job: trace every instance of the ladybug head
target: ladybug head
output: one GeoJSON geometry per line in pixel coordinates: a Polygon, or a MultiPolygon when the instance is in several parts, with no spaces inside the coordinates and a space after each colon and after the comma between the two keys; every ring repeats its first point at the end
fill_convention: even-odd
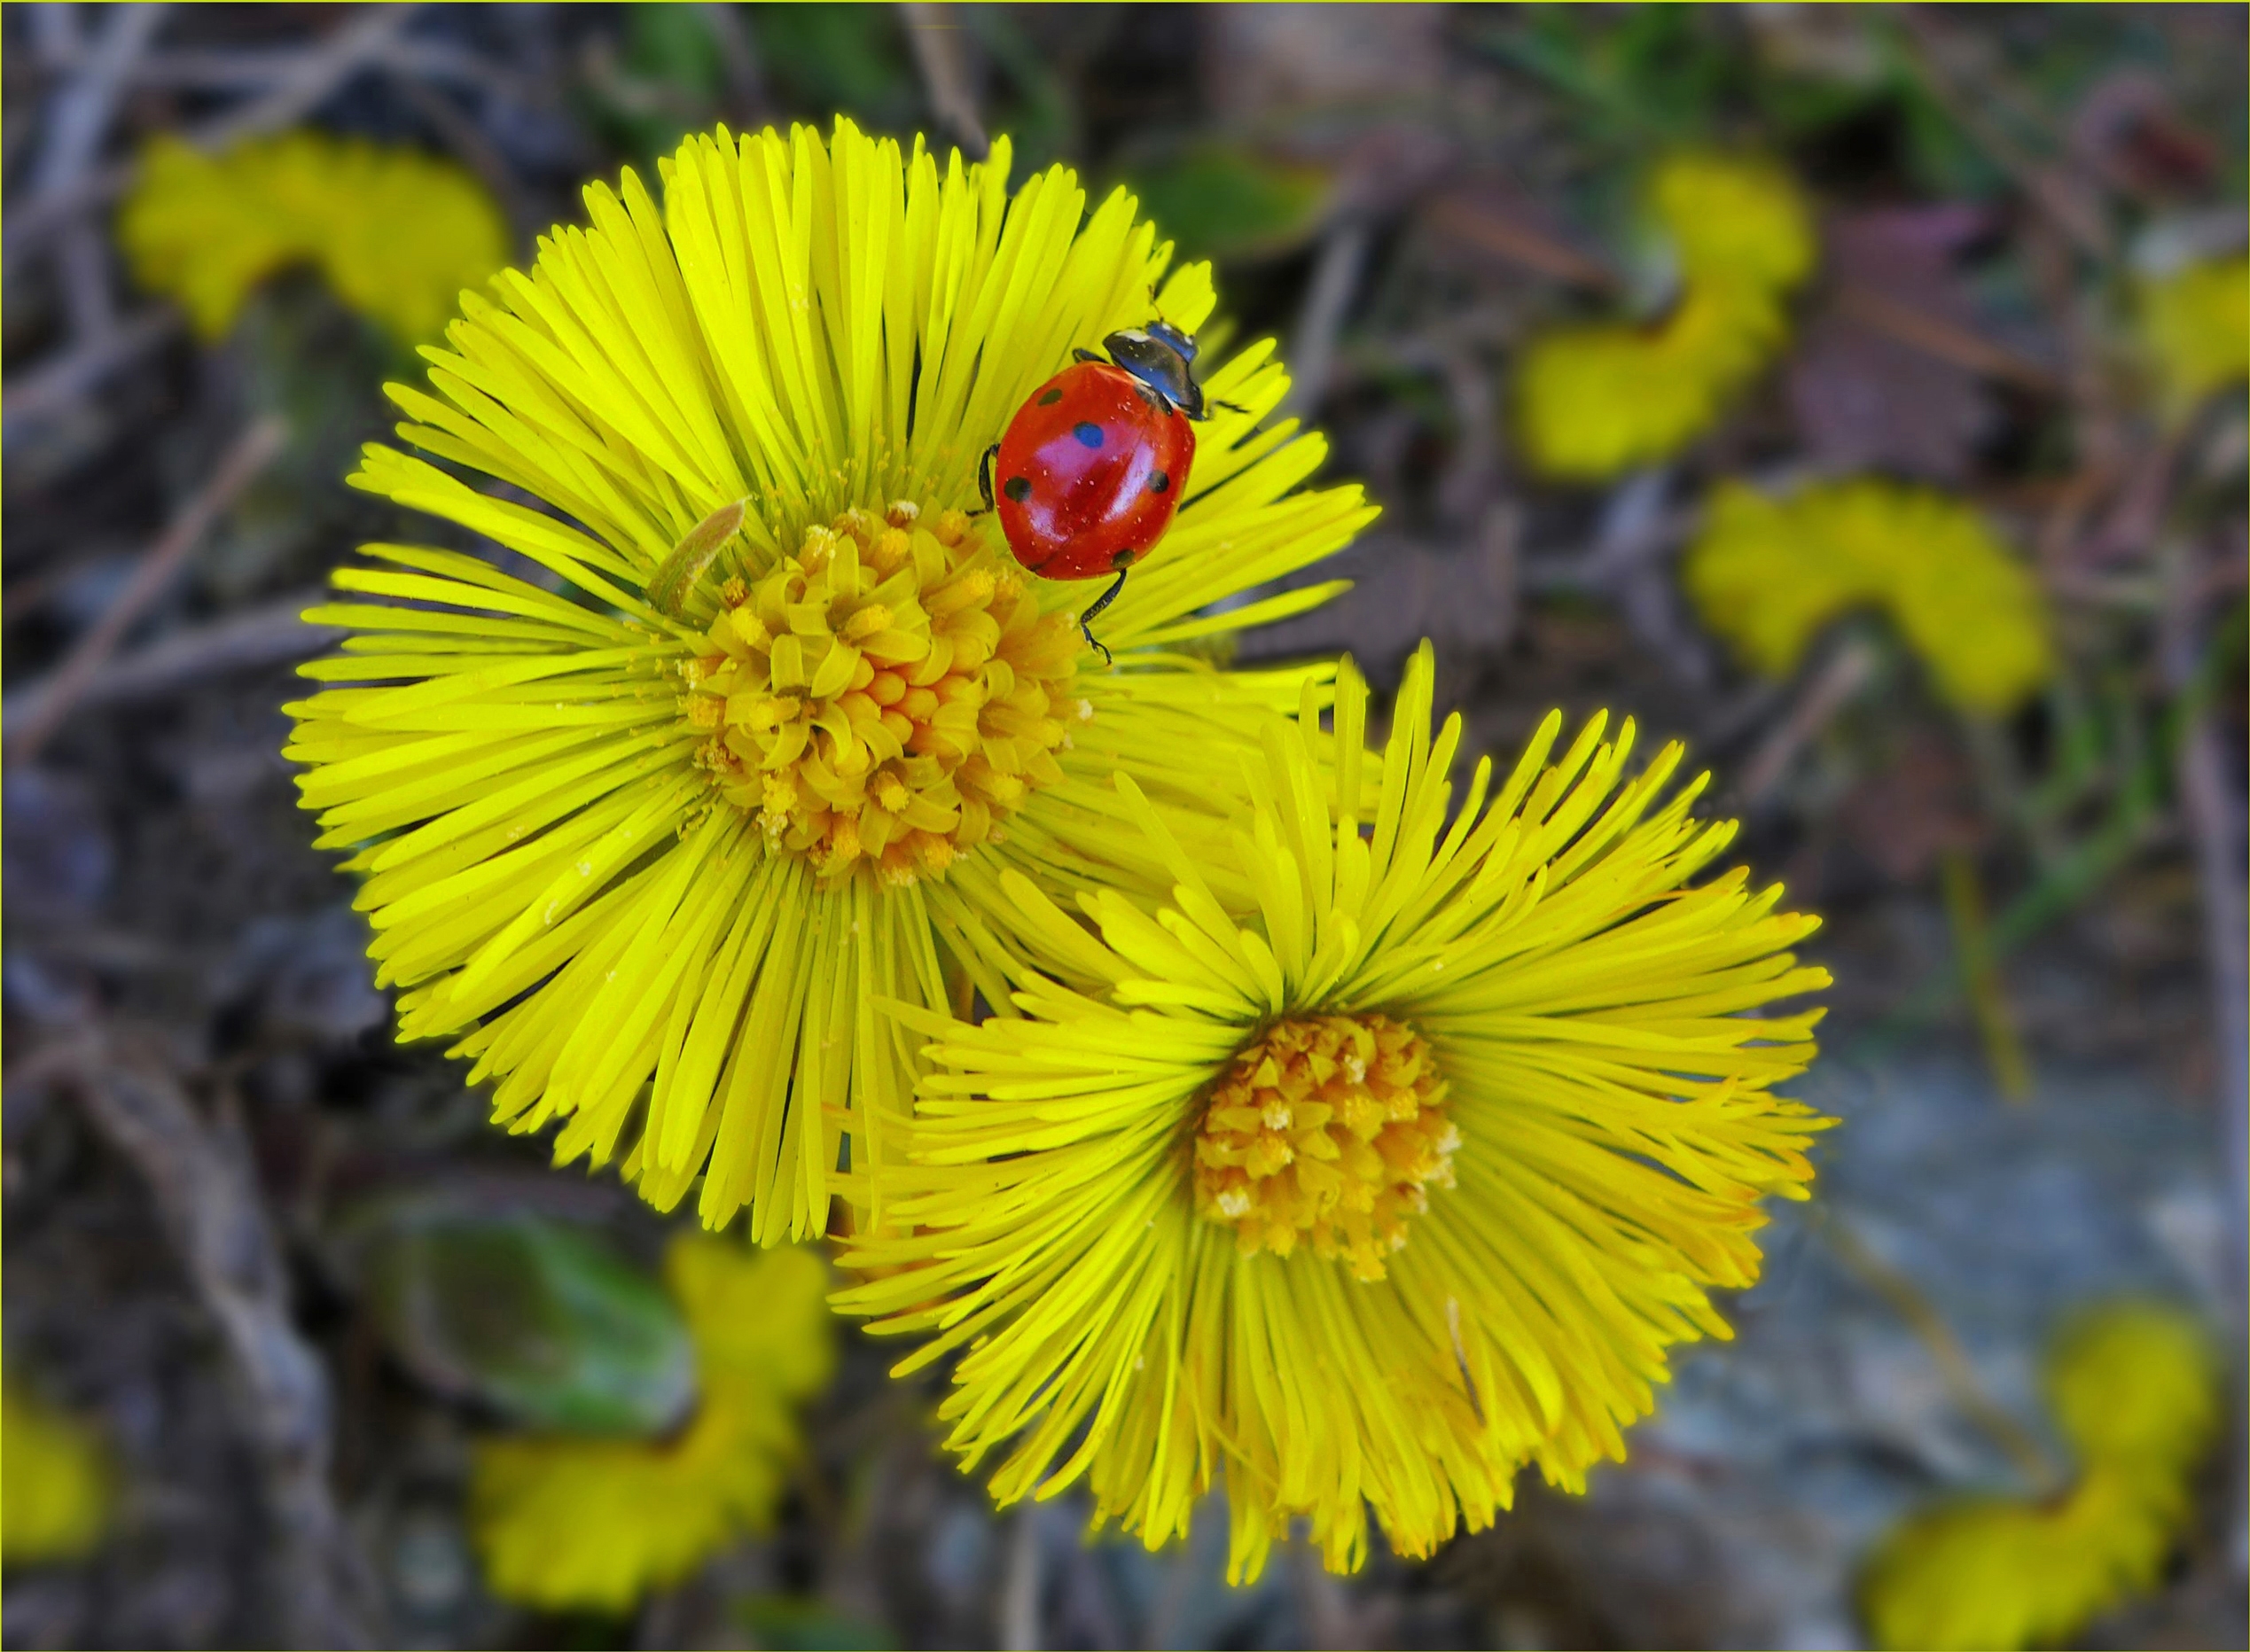
{"type": "Polygon", "coordinates": [[[1145,331],[1152,338],[1172,348],[1185,362],[1191,364],[1199,350],[1193,337],[1160,318],[1150,322],[1145,331]]]}
{"type": "Polygon", "coordinates": [[[1126,329],[1108,334],[1104,342],[1113,362],[1133,375],[1150,393],[1193,420],[1205,417],[1204,397],[1190,370],[1198,348],[1193,338],[1160,319],[1150,322],[1145,329],[1126,329]]]}

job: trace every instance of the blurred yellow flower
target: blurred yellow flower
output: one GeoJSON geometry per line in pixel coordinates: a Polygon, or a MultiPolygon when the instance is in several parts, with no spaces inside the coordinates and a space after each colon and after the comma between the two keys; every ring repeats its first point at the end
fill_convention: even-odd
{"type": "Polygon", "coordinates": [[[209,339],[224,335],[252,289],[287,265],[316,267],[342,302],[410,344],[436,337],[464,288],[480,285],[506,259],[509,237],[504,219],[484,187],[464,168],[418,152],[307,129],[249,142],[214,157],[166,135],[150,144],[120,214],[119,238],[140,281],[183,302],[198,333],[209,339]]]}
{"type": "Polygon", "coordinates": [[[1808,487],[1786,499],[1773,500],[1737,481],[1721,482],[1707,505],[1703,526],[1684,558],[1683,580],[1707,625],[1754,668],[1774,677],[1790,674],[1822,627],[1848,610],[1868,605],[1884,610],[1926,666],[1939,691],[1963,709],[1995,714],[2011,710],[2047,680],[2054,666],[2046,602],[2036,582],[1970,505],[1935,492],[1870,479],[1808,487]]]}
{"type": "Polygon", "coordinates": [[[2219,1419],[2211,1348],[2197,1322],[2175,1308],[2153,1303],[2123,1301],[2084,1315],[2059,1337],[2048,1370],[2048,1397],[2059,1430],[2084,1461],[2121,1466],[2172,1485],[2207,1449],[2219,1419]]]}
{"type": "Polygon", "coordinates": [[[1788,176],[1762,163],[1706,155],[1684,155],[1663,163],[1649,183],[1649,211],[1673,252],[1680,289],[1668,313],[1648,323],[1605,323],[1559,329],[1534,340],[1522,355],[1516,395],[1518,435],[1529,463],[1543,472],[1570,479],[1596,479],[1668,456],[1716,421],[1727,404],[1773,357],[1788,331],[1785,300],[1811,269],[1816,249],[1811,218],[1788,176]]]}
{"type": "Polygon", "coordinates": [[[649,1589],[676,1582],[732,1539],[769,1527],[801,1444],[795,1408],[827,1383],[836,1359],[825,1263],[810,1249],[750,1250],[740,1243],[690,1233],[675,1240],[666,1256],[665,1276],[696,1341],[700,1395],[695,1414],[670,1439],[653,1441],[551,1436],[487,1438],[475,1444],[470,1495],[470,1522],[489,1586],[499,1597],[539,1609],[623,1611],[649,1589]]]}
{"type": "Polygon", "coordinates": [[[2250,377],[2250,253],[2226,259],[2191,262],[2168,275],[2144,284],[2139,293],[2144,341],[2157,369],[2167,405],[2176,415],[2189,411],[2209,393],[2250,377]]]}
{"type": "Polygon", "coordinates": [[[10,1565],[74,1559],[96,1547],[107,1526],[114,1499],[108,1454],[87,1425],[39,1399],[10,1376],[0,1379],[0,1560],[10,1565]]]}
{"type": "Polygon", "coordinates": [[[1703,880],[1736,829],[1691,817],[1701,781],[1667,794],[1684,754],[1673,744],[1629,778],[1633,725],[1605,742],[1600,716],[1563,747],[1554,713],[1504,779],[1480,760],[1457,814],[1449,809],[1459,718],[1432,737],[1432,658],[1426,645],[1409,667],[1371,796],[1377,758],[1363,749],[1367,690],[1348,667],[1338,679],[1332,735],[1309,696],[1293,724],[1276,719],[1245,778],[1252,802],[1220,845],[1190,854],[1121,775],[1119,793],[1176,883],[1156,912],[1108,892],[1081,900],[1098,939],[1017,875],[1007,880],[1014,944],[1044,965],[1016,970],[1012,1010],[973,1026],[915,1015],[931,1043],[910,1165],[892,1165],[891,1227],[865,1229],[842,1260],[869,1276],[836,1299],[887,1333],[933,1333],[900,1373],[957,1353],[949,1444],[972,1466],[999,1454],[991,1490],[1003,1504],[1089,1479],[1098,1522],[1116,1519],[1152,1548],[1185,1532],[1197,1500],[1222,1486],[1232,1516],[1230,1578],[1250,1578],[1299,1517],[1334,1570],[1364,1560],[1371,1509],[1396,1553],[1425,1556],[1461,1526],[1489,1525],[1526,1463],[1573,1491],[1651,1407],[1672,1344],[1730,1334],[1708,1293],[1756,1279],[1762,1197],[1806,1197],[1809,1140],[1827,1121],[1771,1092],[1811,1059],[1817,1009],[1768,1008],[1828,984],[1788,950],[1816,926],[1738,869],[1703,880]],[[1252,914],[1238,922],[1214,892],[1223,878],[1249,884],[1252,914]]]}
{"type": "Polygon", "coordinates": [[[2049,1366],[2047,1386],[2058,1428],[2077,1455],[2079,1476],[2068,1492],[2046,1500],[1994,1498],[1966,1500],[1911,1516],[1883,1540],[1862,1575],[1862,1604],[1877,1645],[1894,1649],[2014,1648],[2072,1640],[2091,1618],[2153,1584],[2191,1511],[2190,1477],[2218,1429],[2216,1376],[2209,1347],[2195,1324],[2172,1309],[2128,1303],[2096,1313],[2062,1339],[2049,1366]]]}
{"type": "Polygon", "coordinates": [[[1084,648],[1074,620],[1090,591],[1024,573],[978,505],[977,462],[1035,386],[1111,331],[1160,316],[1192,330],[1216,303],[1207,265],[1180,268],[1121,189],[1096,204],[1062,166],[1009,191],[1007,144],[978,164],[869,136],[842,121],[832,133],[697,134],[662,160],[662,204],[634,175],[585,191],[591,228],[557,228],[528,271],[506,271],[430,351],[430,388],[388,387],[411,420],[399,433],[439,463],[371,444],[354,484],[492,543],[491,554],[378,543],[310,618],[355,635],[302,674],[330,686],[290,707],[302,800],[362,884],[381,986],[397,986],[401,1037],[443,1039],[494,1087],[495,1120],[519,1133],[554,1126],[558,1160],[614,1161],[659,1209],[690,1196],[710,1227],[747,1207],[761,1243],[825,1232],[832,1199],[873,1200],[889,1131],[908,1122],[913,1052],[872,1007],[891,997],[940,1009],[999,978],[983,955],[994,879],[1012,867],[1064,898],[1091,884],[1145,887],[1155,864],[1115,821],[1110,775],[1122,768],[1184,814],[1227,792],[1263,716],[1332,666],[1223,673],[1181,645],[1317,605],[1340,581],[1273,588],[1342,547],[1374,513],[1357,486],[1306,488],[1327,447],[1274,414],[1289,384],[1267,340],[1234,352],[1204,382],[1223,407],[1201,431],[1176,523],[1138,564],[1103,625],[1113,666],[1084,648]],[[501,549],[554,576],[550,588],[495,565],[501,549]],[[505,484],[498,497],[441,465],[505,484]]]}
{"type": "Polygon", "coordinates": [[[1777,167],[1758,160],[1691,152],[1672,158],[1656,170],[1650,185],[1652,214],[1675,247],[1683,282],[1691,287],[1754,290],[1780,296],[1798,285],[1811,270],[1816,253],[1816,237],[1806,203],[1793,181],[1777,167]]]}

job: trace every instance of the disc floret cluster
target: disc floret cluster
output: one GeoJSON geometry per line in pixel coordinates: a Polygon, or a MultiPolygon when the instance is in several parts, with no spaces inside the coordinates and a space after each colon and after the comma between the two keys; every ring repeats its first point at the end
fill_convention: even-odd
{"type": "Polygon", "coordinates": [[[958,509],[940,512],[927,526],[913,502],[894,502],[882,517],[857,509],[806,534],[796,553],[778,558],[755,582],[728,579],[700,647],[678,662],[689,722],[709,734],[695,753],[726,802],[755,818],[770,845],[804,857],[823,879],[836,879],[865,864],[895,886],[943,873],[962,851],[995,839],[1031,791],[1061,782],[1055,754],[1090,705],[1074,694],[1079,637],[1066,613],[1042,611],[1020,572],[986,543],[958,509]]]}

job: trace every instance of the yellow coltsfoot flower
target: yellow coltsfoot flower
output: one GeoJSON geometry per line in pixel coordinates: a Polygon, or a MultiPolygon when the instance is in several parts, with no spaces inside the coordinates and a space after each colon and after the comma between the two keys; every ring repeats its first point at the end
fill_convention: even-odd
{"type": "Polygon", "coordinates": [[[756,1252],[728,1241],[691,1234],[673,1241],[664,1272],[696,1344],[700,1393],[696,1411],[672,1438],[657,1441],[561,1436],[494,1437],[474,1446],[469,1520],[489,1586],[500,1598],[545,1609],[627,1610],[647,1590],[677,1582],[731,1539],[770,1528],[801,1444],[796,1409],[828,1383],[835,1360],[832,1318],[824,1303],[829,1272],[819,1256],[806,1248],[756,1252]]]}
{"type": "Polygon", "coordinates": [[[1756,669],[1772,677],[1790,674],[1823,627],[1849,610],[1871,606],[1886,612],[1927,667],[1940,693],[1963,709],[1992,714],[2010,712],[2045,682],[2055,669],[2050,616],[2039,585],[1970,504],[1927,488],[1866,479],[1811,486],[1779,501],[1731,480],[1714,490],[1700,531],[1683,559],[1682,581],[1707,624],[1756,669]]]}
{"type": "Polygon", "coordinates": [[[10,1566],[77,1559],[98,1547],[109,1525],[116,1500],[113,1473],[107,1452],[89,1425],[35,1397],[12,1375],[0,1378],[0,1561],[10,1566]]]}
{"type": "Polygon", "coordinates": [[[253,288],[289,265],[315,266],[341,302],[410,343],[435,337],[464,288],[483,282],[508,256],[508,227],[496,204],[474,176],[457,165],[410,150],[304,129],[249,141],[215,157],[167,135],[151,144],[120,214],[119,238],[140,281],[182,301],[198,333],[208,339],[223,336],[253,288]]]}
{"type": "Polygon", "coordinates": [[[1165,807],[1215,821],[1259,721],[1332,670],[1219,673],[1177,645],[1308,609],[1341,588],[1334,582],[1213,608],[1338,550],[1373,514],[1356,487],[1300,491],[1326,448],[1288,420],[1261,429],[1288,385],[1267,343],[1239,351],[1204,381],[1216,401],[1171,531],[1143,557],[1103,625],[1117,668],[1099,668],[1072,620],[1091,591],[1025,573],[979,503],[976,464],[1026,397],[1082,347],[1158,316],[1193,330],[1215,303],[1207,265],[1177,269],[1122,191],[1091,211],[1073,174],[1058,166],[1009,195],[1007,144],[973,167],[839,126],[833,134],[699,135],[664,161],[661,204],[634,176],[586,191],[590,227],[555,230],[529,271],[505,271],[430,350],[430,390],[390,386],[424,459],[371,445],[354,483],[490,542],[496,552],[378,543],[334,582],[353,597],[308,615],[355,634],[306,674],[335,685],[292,707],[303,799],[363,883],[380,984],[398,986],[401,1036],[445,1038],[494,1087],[496,1119],[520,1132],[559,1122],[558,1159],[613,1160],[662,1209],[695,1189],[707,1224],[751,1206],[761,1242],[825,1232],[832,1197],[874,1198],[887,1126],[903,1127],[912,1095],[911,1048],[872,1008],[883,997],[936,1009],[1006,991],[991,911],[1011,870],[1064,898],[1084,887],[1158,888],[1163,867],[1121,814],[1111,776],[1126,772],[1165,807]]]}
{"type": "Polygon", "coordinates": [[[2238,253],[2229,258],[2191,261],[2140,284],[2138,300],[2141,340],[2153,367],[2168,414],[2177,419],[2191,412],[2211,393],[2250,377],[2250,253],[2238,253]]]}
{"type": "Polygon", "coordinates": [[[2093,1617],[2153,1586],[2192,1512],[2191,1477],[2211,1445],[2220,1420],[2213,1351],[2194,1321],[2163,1305],[2127,1301],[2090,1313],[2064,1336],[2048,1363],[2047,1387],[2055,1422],[2077,1458],[2076,1479],[2065,1490],[2047,1498],[1970,1498],[1913,1515],[1888,1535],[1869,1560],[1861,1580],[1861,1599],[1876,1645],[1893,1649],[2012,1648],[2070,1642],[2093,1617]]]}
{"type": "Polygon", "coordinates": [[[1516,390],[1516,429],[1528,462],[1537,470],[1562,479],[1595,480],[1671,456],[1707,428],[1775,355],[1787,333],[1786,300],[1812,268],[1816,247],[1810,216],[1793,181],[1776,168],[1751,160],[1690,152],[1666,160],[1648,181],[1648,211],[1676,262],[1677,293],[1666,314],[1646,323],[1609,323],[1558,329],[1534,340],[1524,354],[1516,390]]]}
{"type": "Polygon", "coordinates": [[[1080,898],[1093,933],[1018,873],[1002,878],[1019,965],[1010,1012],[972,1026],[902,1004],[893,1013],[931,1038],[910,1155],[887,1162],[886,1220],[860,1233],[843,1261],[863,1278],[837,1298],[882,1332],[926,1336],[901,1373],[956,1355],[949,1444],[970,1467],[998,1455],[992,1490],[1003,1503],[1088,1479],[1098,1511],[1157,1545],[1185,1531],[1196,1500],[1223,1487],[1232,1511],[1231,1577],[1249,1578],[1297,1517],[1338,1570],[1360,1563],[1370,1507],[1396,1552],[1425,1556],[1461,1525],[1488,1525],[1526,1462],[1571,1489],[1651,1406],[1670,1343],[1729,1333],[1707,1293],[1754,1280],[1763,1196],[1805,1196],[1808,1140],[1827,1122],[1770,1091],[1810,1060],[1816,1011],[1746,1014],[1827,985],[1786,950],[1816,927],[1737,870],[1696,884],[1734,830],[1689,817],[1699,783],[1663,798],[1682,758],[1676,745],[1629,781],[1631,725],[1609,742],[1598,718],[1558,757],[1555,715],[1496,790],[1487,761],[1448,821],[1457,717],[1432,740],[1429,651],[1410,665],[1380,761],[1363,748],[1366,690],[1348,666],[1337,682],[1332,735],[1309,695],[1293,723],[1273,718],[1246,777],[1252,804],[1226,838],[1188,850],[1126,776],[1117,791],[1175,885],[1157,904],[1108,889],[1080,898]]]}

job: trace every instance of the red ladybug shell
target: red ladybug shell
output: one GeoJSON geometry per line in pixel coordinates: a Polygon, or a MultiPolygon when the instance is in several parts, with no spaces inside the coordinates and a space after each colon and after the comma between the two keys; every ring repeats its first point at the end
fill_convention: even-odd
{"type": "Polygon", "coordinates": [[[1086,580],[1118,573],[1148,551],[1168,528],[1193,461],[1194,438],[1190,421],[1120,366],[1090,361],[1070,366],[1042,386],[1018,410],[1000,441],[993,479],[995,507],[1012,550],[1024,567],[1057,581],[1086,580]]]}

